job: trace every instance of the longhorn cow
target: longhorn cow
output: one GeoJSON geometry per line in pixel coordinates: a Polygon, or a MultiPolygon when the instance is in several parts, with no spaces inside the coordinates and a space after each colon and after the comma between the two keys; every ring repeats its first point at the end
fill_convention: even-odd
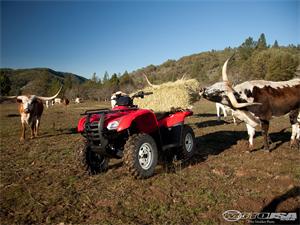
{"type": "Polygon", "coordinates": [[[200,93],[204,98],[214,102],[219,102],[232,108],[234,111],[233,115],[246,122],[249,138],[249,149],[253,149],[253,138],[255,134],[255,128],[261,125],[264,142],[264,150],[269,151],[271,141],[268,134],[269,126],[269,122],[271,118],[289,114],[290,122],[292,126],[291,147],[295,147],[299,144],[300,130],[299,126],[300,120],[300,115],[299,111],[300,105],[300,79],[296,78],[288,81],[272,82],[274,81],[257,80],[247,81],[233,87],[229,81],[227,75],[227,66],[229,59],[223,64],[222,73],[223,82],[219,82],[209,87],[203,89],[200,93]]]}
{"type": "Polygon", "coordinates": [[[33,95],[8,96],[2,98],[5,100],[10,99],[16,99],[19,104],[18,107],[21,118],[22,129],[21,134],[20,141],[23,141],[25,138],[26,123],[31,129],[31,138],[37,137],[38,135],[38,131],[40,124],[40,122],[44,107],[42,101],[49,101],[57,97],[60,92],[62,88],[62,86],[57,93],[54,96],[50,97],[45,97],[33,95]]]}

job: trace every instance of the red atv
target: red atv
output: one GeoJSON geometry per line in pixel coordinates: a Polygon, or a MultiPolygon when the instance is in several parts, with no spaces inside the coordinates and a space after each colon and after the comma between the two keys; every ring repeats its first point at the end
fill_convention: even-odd
{"type": "Polygon", "coordinates": [[[147,178],[153,175],[154,171],[159,159],[161,159],[164,152],[171,151],[180,159],[188,159],[194,154],[195,148],[195,138],[192,128],[184,124],[185,118],[194,114],[189,110],[174,110],[170,112],[156,113],[147,109],[140,109],[135,105],[133,105],[133,100],[138,97],[143,98],[150,93],[139,92],[132,97],[126,96],[120,96],[116,101],[116,105],[112,110],[106,109],[89,110],[84,113],[85,116],[78,121],[78,130],[86,139],[85,146],[80,152],[81,161],[90,174],[94,174],[108,170],[108,163],[110,158],[124,158],[124,163],[134,177],[139,178],[147,178]]]}

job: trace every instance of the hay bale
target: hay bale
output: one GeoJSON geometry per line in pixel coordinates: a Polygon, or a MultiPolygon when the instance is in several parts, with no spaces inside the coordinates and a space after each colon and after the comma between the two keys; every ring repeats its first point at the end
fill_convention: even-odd
{"type": "Polygon", "coordinates": [[[138,105],[141,109],[142,108],[150,109],[156,112],[169,111],[173,108],[180,108],[184,109],[191,108],[193,103],[199,99],[199,86],[200,86],[198,81],[194,79],[184,80],[180,79],[175,82],[170,82],[164,83],[160,85],[155,85],[144,88],[142,91],[147,92],[153,92],[153,94],[147,96],[143,99],[138,98],[134,100],[134,103],[138,105]]]}

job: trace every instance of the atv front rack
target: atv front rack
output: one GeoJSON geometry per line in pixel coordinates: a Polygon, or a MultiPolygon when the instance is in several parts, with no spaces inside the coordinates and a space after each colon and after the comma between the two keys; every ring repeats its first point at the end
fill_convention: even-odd
{"type": "Polygon", "coordinates": [[[81,115],[86,115],[85,128],[83,133],[82,133],[84,137],[86,137],[91,144],[95,145],[100,148],[104,148],[108,145],[108,140],[103,136],[104,130],[103,124],[104,124],[106,114],[112,114],[122,112],[131,111],[137,109],[136,107],[131,107],[133,108],[118,110],[111,110],[107,108],[97,109],[88,110],[83,114],[81,115]],[[101,118],[97,121],[92,121],[91,123],[91,117],[96,114],[101,118]]]}

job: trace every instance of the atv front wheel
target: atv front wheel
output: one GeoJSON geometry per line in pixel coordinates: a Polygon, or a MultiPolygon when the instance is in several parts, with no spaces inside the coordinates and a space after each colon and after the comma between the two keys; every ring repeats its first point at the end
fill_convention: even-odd
{"type": "Polygon", "coordinates": [[[195,136],[193,130],[190,126],[186,125],[183,126],[182,137],[182,146],[179,151],[180,158],[184,160],[187,159],[191,158],[194,155],[195,151],[195,136]]]}
{"type": "Polygon", "coordinates": [[[82,149],[78,151],[77,156],[78,154],[78,160],[79,160],[81,165],[90,175],[94,175],[102,172],[106,172],[108,169],[109,158],[108,158],[93,151],[92,151],[88,145],[85,145],[82,149]]]}
{"type": "Polygon", "coordinates": [[[124,152],[124,162],[129,171],[135,178],[144,179],[149,177],[153,175],[158,159],[158,153],[156,144],[154,140],[150,135],[146,134],[134,134],[128,139],[125,145],[124,152]]]}

